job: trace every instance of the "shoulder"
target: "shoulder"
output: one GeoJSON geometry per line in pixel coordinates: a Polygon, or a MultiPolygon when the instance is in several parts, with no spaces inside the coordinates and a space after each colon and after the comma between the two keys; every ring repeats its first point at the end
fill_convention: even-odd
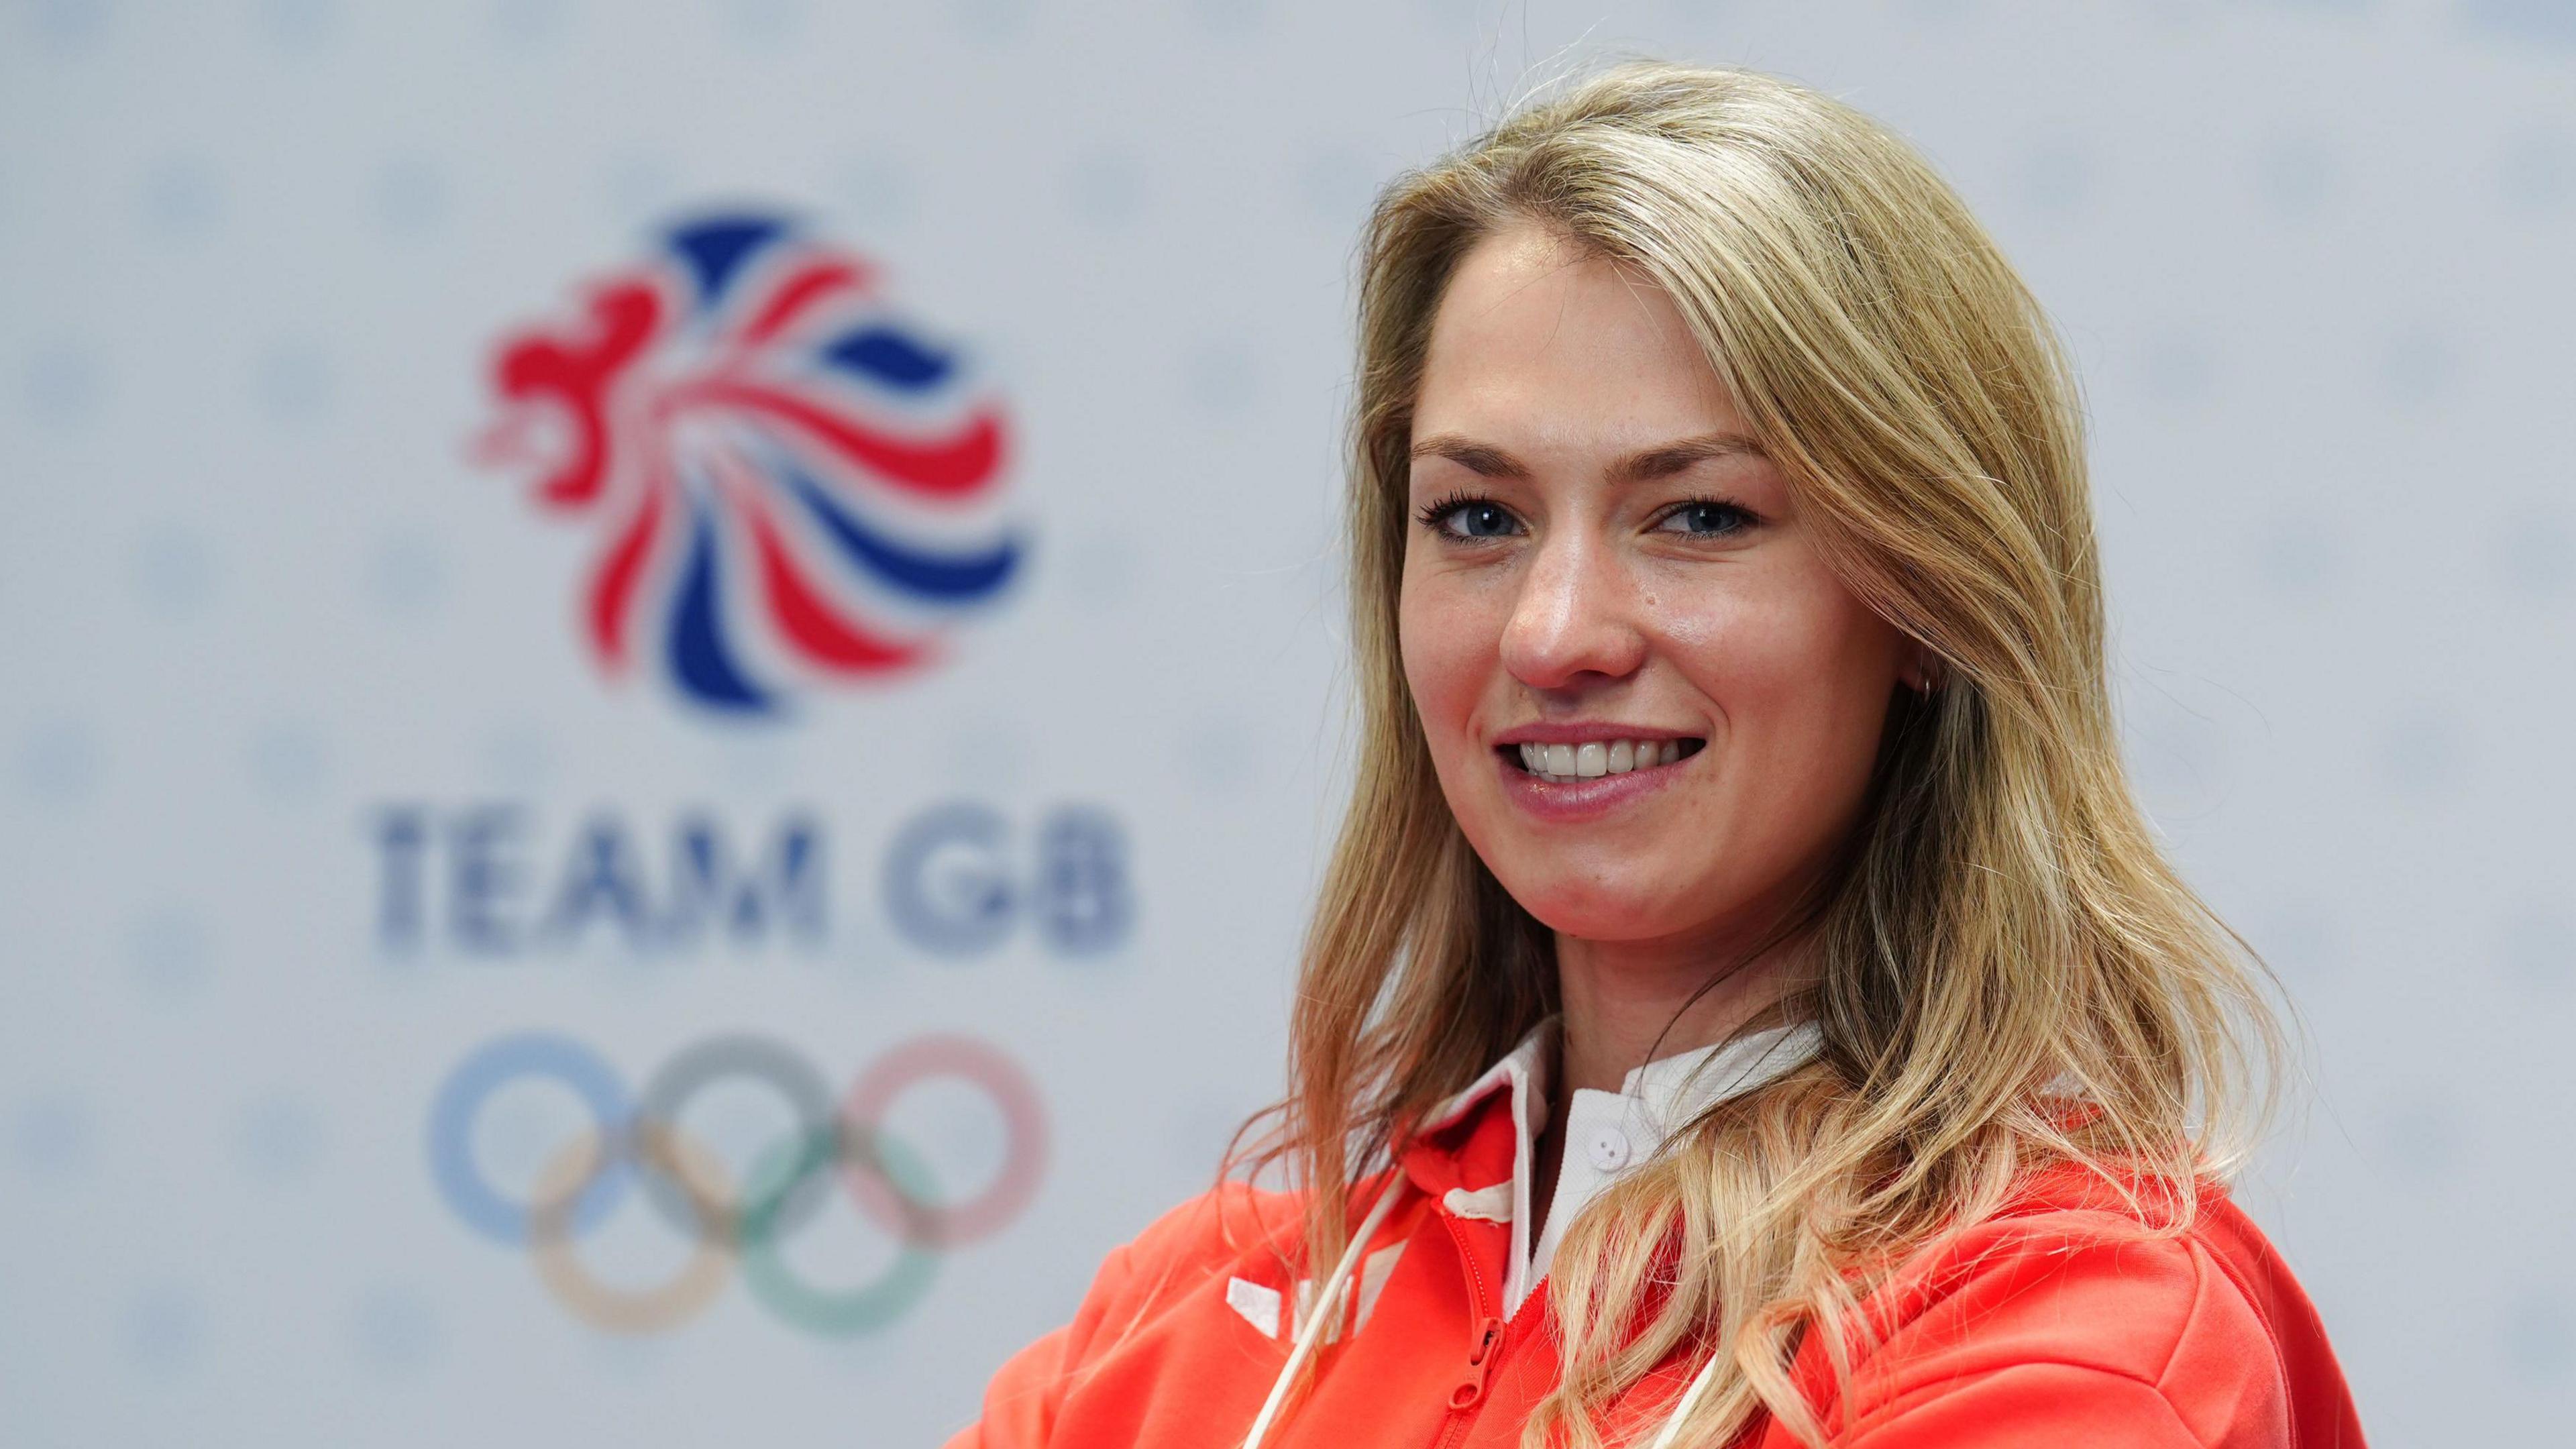
{"type": "Polygon", "coordinates": [[[1076,1315],[1067,1347],[1074,1358],[1125,1338],[1130,1332],[1186,1300],[1211,1281],[1242,1275],[1268,1280],[1282,1277],[1281,1266],[1300,1253],[1304,1198],[1301,1194],[1267,1191],[1231,1179],[1168,1210],[1104,1257],[1076,1315]]]}
{"type": "Polygon", "coordinates": [[[1075,1386],[1124,1345],[1172,1337],[1181,1327],[1194,1297],[1202,1308],[1225,1301],[1197,1291],[1257,1260],[1274,1260],[1295,1245],[1302,1201],[1294,1195],[1261,1191],[1239,1182],[1227,1182],[1166,1212],[1104,1258],[1072,1319],[1011,1356],[989,1380],[978,1422],[950,1441],[950,1449],[1020,1449],[1050,1442],[1075,1386]]]}
{"type": "Polygon", "coordinates": [[[1838,1443],[1893,1449],[1919,1445],[2081,1442],[2147,1446],[2288,1445],[2309,1440],[2297,1430],[2302,1419],[2348,1420],[2349,1406],[2313,1315],[2280,1259],[2220,1188],[2205,1190],[2187,1228],[2153,1228],[2105,1186],[2070,1170],[2040,1175],[2007,1209],[1931,1247],[1881,1285],[1866,1308],[1873,1340],[1840,1398],[1838,1443]],[[2328,1383],[2301,1383],[2299,1364],[2320,1361],[2328,1383]]]}
{"type": "Polygon", "coordinates": [[[1303,1195],[1263,1190],[1231,1179],[1170,1209],[1108,1255],[1095,1290],[1112,1285],[1128,1293],[1151,1292],[1154,1283],[1176,1277],[1194,1277],[1229,1270],[1245,1261],[1282,1257],[1295,1249],[1302,1226],[1303,1195]]]}

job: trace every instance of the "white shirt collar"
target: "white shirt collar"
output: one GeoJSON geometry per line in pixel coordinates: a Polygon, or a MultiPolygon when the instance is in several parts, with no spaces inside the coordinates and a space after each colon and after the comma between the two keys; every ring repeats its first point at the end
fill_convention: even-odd
{"type": "Polygon", "coordinates": [[[1560,1017],[1545,1019],[1472,1084],[1443,1103],[1424,1126],[1429,1131],[1454,1123],[1487,1094],[1509,1084],[1517,1141],[1511,1185],[1512,1260],[1505,1288],[1506,1313],[1516,1310],[1546,1273],[1564,1228],[1599,1192],[1657,1152],[1672,1132],[1721,1100],[1756,1089],[1802,1065],[1821,1049],[1821,1031],[1809,1021],[1774,1027],[1666,1056],[1629,1071],[1617,1093],[1578,1088],[1570,1097],[1567,1140],[1545,1230],[1534,1245],[1529,1238],[1536,1138],[1546,1127],[1549,1073],[1554,1063],[1560,1017]]]}

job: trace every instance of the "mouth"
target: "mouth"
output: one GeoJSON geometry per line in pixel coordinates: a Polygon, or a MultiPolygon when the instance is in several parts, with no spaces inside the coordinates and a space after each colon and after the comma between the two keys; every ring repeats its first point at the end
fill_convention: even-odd
{"type": "Polygon", "coordinates": [[[1495,752],[1506,766],[1547,784],[1569,784],[1654,770],[1673,765],[1704,749],[1707,740],[1693,737],[1673,737],[1575,741],[1523,741],[1496,745],[1495,752]]]}

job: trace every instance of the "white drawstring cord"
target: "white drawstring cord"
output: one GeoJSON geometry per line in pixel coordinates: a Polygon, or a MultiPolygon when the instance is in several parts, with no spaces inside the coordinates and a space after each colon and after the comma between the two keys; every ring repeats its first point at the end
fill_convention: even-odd
{"type": "MultiPolygon", "coordinates": [[[[1284,1365],[1242,1445],[1242,1449],[1259,1449],[1282,1407],[1296,1375],[1320,1339],[1325,1324],[1337,1317],[1338,1297],[1367,1246],[1407,1186],[1400,1173],[1365,1218],[1318,1295],[1284,1365]]],[[[1685,1421],[1714,1378],[1720,1359],[1714,1354],[1693,1378],[1649,1449],[1675,1449],[1685,1421]]]]}
{"type": "Polygon", "coordinates": [[[1330,1276],[1320,1288],[1288,1358],[1243,1443],[1242,1449],[1258,1449],[1283,1405],[1291,1385],[1320,1338],[1324,1324],[1336,1318],[1339,1296],[1365,1249],[1408,1185],[1400,1172],[1363,1221],[1330,1276]]]}
{"type": "Polygon", "coordinates": [[[1711,1382],[1719,1362],[1718,1355],[1713,1355],[1694,1377],[1650,1449],[1674,1449],[1685,1420],[1711,1382]]]}

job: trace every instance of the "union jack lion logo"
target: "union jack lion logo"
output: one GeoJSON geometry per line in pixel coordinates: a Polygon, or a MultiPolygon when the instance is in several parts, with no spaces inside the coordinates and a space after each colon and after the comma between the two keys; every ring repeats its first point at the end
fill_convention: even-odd
{"type": "Polygon", "coordinates": [[[956,354],[924,338],[886,307],[875,267],[776,215],[734,213],[695,217],[666,230],[651,256],[588,287],[582,325],[511,332],[494,349],[490,380],[503,412],[476,444],[483,462],[538,468],[532,492],[545,510],[595,518],[603,538],[580,594],[581,630],[599,667],[613,678],[649,649],[684,696],[717,712],[777,715],[794,679],[843,680],[900,675],[929,661],[952,615],[992,599],[1018,570],[1025,544],[993,509],[1010,446],[1005,415],[956,354]]]}

